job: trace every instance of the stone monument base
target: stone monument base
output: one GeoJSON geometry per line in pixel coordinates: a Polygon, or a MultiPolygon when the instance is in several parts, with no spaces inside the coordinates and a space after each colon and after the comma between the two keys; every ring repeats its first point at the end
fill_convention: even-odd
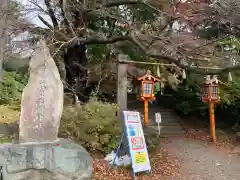
{"type": "Polygon", "coordinates": [[[3,176],[3,180],[56,180],[92,180],[92,166],[93,162],[92,158],[86,150],[81,146],[69,140],[65,139],[60,139],[54,142],[48,143],[37,143],[31,144],[27,143],[23,144],[2,144],[0,147],[0,165],[3,165],[2,172],[3,176]]]}

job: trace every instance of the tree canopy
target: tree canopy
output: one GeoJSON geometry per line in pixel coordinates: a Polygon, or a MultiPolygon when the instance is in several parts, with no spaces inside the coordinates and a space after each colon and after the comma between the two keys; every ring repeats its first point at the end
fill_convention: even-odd
{"type": "MultiPolygon", "coordinates": [[[[222,117],[231,114],[232,118],[231,125],[239,122],[238,118],[239,110],[239,74],[236,70],[232,73],[234,82],[222,82],[227,79],[226,74],[220,72],[227,72],[239,69],[239,57],[240,53],[239,32],[240,23],[238,18],[240,9],[239,2],[235,0],[219,0],[215,1],[203,0],[178,0],[174,1],[164,0],[148,0],[144,1],[138,0],[126,0],[110,1],[92,0],[88,1],[80,0],[28,0],[28,6],[20,6],[14,2],[11,6],[16,15],[16,17],[13,12],[12,22],[23,22],[25,13],[35,13],[38,17],[45,27],[32,26],[31,23],[25,26],[21,26],[16,23],[12,23],[11,27],[13,33],[15,27],[20,31],[27,30],[31,36],[31,43],[40,38],[45,38],[47,41],[53,56],[59,68],[60,74],[68,79],[69,85],[80,75],[86,76],[86,70],[91,66],[102,64],[115,60],[117,54],[122,53],[128,54],[132,60],[139,61],[152,61],[162,63],[173,63],[180,69],[184,69],[189,71],[187,79],[179,88],[177,92],[172,92],[176,108],[186,114],[197,113],[207,114],[207,106],[200,101],[199,88],[202,76],[195,73],[208,74],[213,74],[218,73],[222,81],[220,86],[221,103],[217,108],[217,114],[222,117]],[[214,68],[206,70],[208,66],[214,68]],[[69,73],[71,78],[67,77],[69,73]]],[[[107,67],[101,66],[101,70],[108,69],[115,69],[111,63],[107,67]]]]}
{"type": "MultiPolygon", "coordinates": [[[[232,17],[237,19],[235,15],[230,16],[223,12],[226,8],[230,8],[230,5],[220,1],[213,4],[210,1],[202,0],[197,1],[191,0],[182,1],[182,0],[172,2],[167,0],[162,1],[158,0],[154,1],[128,0],[114,1],[102,0],[93,0],[89,1],[79,0],[46,0],[41,3],[35,0],[28,0],[39,14],[38,17],[48,28],[53,34],[53,38],[60,48],[68,47],[77,44],[82,44],[87,45],[87,50],[91,57],[100,58],[108,53],[121,52],[127,53],[132,59],[137,60],[146,59],[146,57],[160,61],[173,63],[181,68],[190,70],[193,69],[202,73],[206,71],[197,69],[198,66],[219,66],[226,68],[222,63],[221,51],[216,48],[217,42],[224,37],[231,35],[237,37],[238,28],[231,30],[232,27],[237,27],[237,21],[232,22],[231,27],[225,27],[227,23],[222,23],[222,19],[228,20],[223,17],[227,15],[230,23],[232,17]],[[42,12],[50,16],[51,22],[42,16],[42,12]],[[222,31],[221,36],[216,31],[216,26],[222,31]],[[218,4],[221,4],[220,9],[218,4]]],[[[229,68],[224,70],[228,72],[229,68]]]]}

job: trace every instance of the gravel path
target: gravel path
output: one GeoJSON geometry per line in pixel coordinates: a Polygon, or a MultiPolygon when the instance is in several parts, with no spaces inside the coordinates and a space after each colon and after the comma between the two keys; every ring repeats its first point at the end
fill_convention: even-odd
{"type": "Polygon", "coordinates": [[[181,176],[181,179],[186,180],[240,180],[240,157],[234,154],[230,154],[225,151],[218,149],[212,145],[206,144],[202,141],[185,139],[174,139],[170,142],[163,144],[164,148],[167,148],[169,152],[177,156],[181,164],[181,168],[180,172],[181,176]]]}

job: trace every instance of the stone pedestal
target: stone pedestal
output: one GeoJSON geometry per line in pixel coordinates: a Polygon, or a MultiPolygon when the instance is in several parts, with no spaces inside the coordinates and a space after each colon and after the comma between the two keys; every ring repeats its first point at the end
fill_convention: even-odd
{"type": "Polygon", "coordinates": [[[51,180],[92,180],[92,159],[85,149],[79,145],[69,140],[61,139],[53,143],[31,144],[26,144],[12,145],[12,144],[0,146],[0,162],[3,166],[3,179],[10,180],[40,180],[44,179],[51,180]]]}

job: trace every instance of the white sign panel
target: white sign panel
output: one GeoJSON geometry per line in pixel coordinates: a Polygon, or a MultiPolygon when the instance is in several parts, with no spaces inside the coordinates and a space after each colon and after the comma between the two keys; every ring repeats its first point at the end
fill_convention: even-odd
{"type": "Polygon", "coordinates": [[[155,113],[155,120],[158,126],[158,132],[160,136],[160,130],[161,130],[160,126],[161,120],[161,114],[159,113],[155,113]]]}
{"type": "Polygon", "coordinates": [[[145,171],[151,171],[151,167],[150,163],[146,144],[144,135],[141,121],[139,112],[131,111],[123,111],[124,116],[125,128],[129,145],[130,154],[132,163],[132,166],[134,173],[145,171]]]}
{"type": "Polygon", "coordinates": [[[155,113],[155,119],[156,123],[161,123],[161,114],[159,113],[155,113]]]}

